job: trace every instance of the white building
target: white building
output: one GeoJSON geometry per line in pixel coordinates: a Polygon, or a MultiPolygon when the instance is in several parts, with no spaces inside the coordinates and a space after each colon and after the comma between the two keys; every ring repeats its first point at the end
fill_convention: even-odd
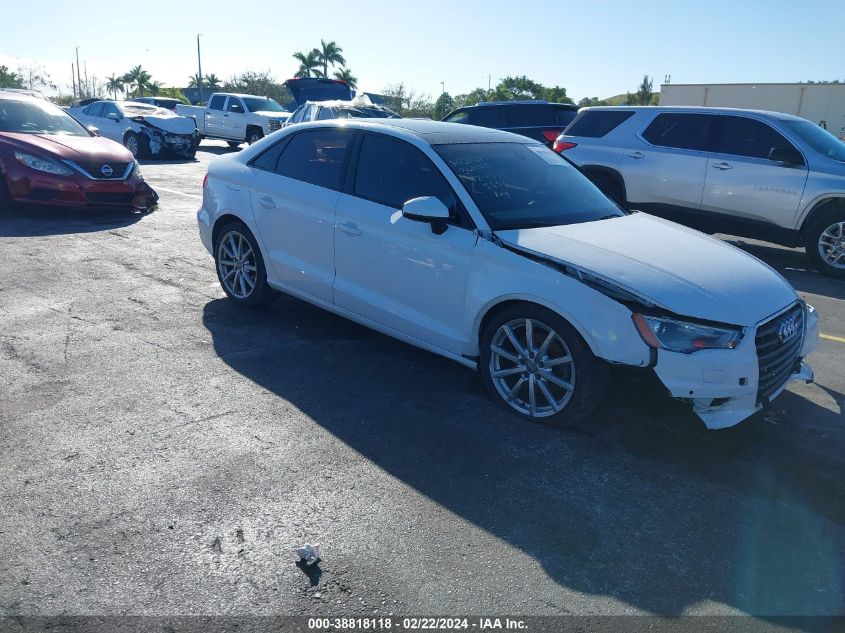
{"type": "Polygon", "coordinates": [[[845,141],[845,84],[766,83],[750,84],[662,84],[659,105],[674,106],[679,105],[729,107],[769,110],[797,115],[821,125],[845,141]]]}

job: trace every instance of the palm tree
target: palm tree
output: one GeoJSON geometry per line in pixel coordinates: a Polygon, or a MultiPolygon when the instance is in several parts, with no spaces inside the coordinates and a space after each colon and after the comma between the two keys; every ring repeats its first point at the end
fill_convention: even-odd
{"type": "Polygon", "coordinates": [[[113,74],[107,78],[106,85],[107,91],[111,93],[114,99],[117,100],[117,92],[124,93],[124,77],[120,76],[116,76],[113,74]]]}
{"type": "Polygon", "coordinates": [[[339,71],[335,71],[333,75],[336,79],[344,81],[349,85],[349,87],[354,89],[357,88],[357,78],[351,74],[351,72],[347,67],[339,71]]]}
{"type": "Polygon", "coordinates": [[[312,50],[306,53],[296,52],[292,56],[300,62],[300,66],[294,76],[298,78],[316,76],[318,77],[323,76],[319,69],[320,62],[318,58],[320,52],[313,48],[312,50]]]}
{"type": "MultiPolygon", "coordinates": [[[[188,87],[195,88],[199,87],[200,81],[200,77],[198,73],[194,73],[196,74],[191,75],[189,79],[188,87]]],[[[205,80],[201,83],[205,84],[205,80]]]]}
{"type": "Polygon", "coordinates": [[[125,80],[137,94],[134,96],[144,96],[144,89],[150,85],[151,75],[140,66],[142,65],[138,65],[130,70],[124,77],[125,80]]]}
{"type": "Polygon", "coordinates": [[[157,96],[160,92],[163,87],[162,83],[158,81],[153,81],[148,84],[148,87],[152,96],[157,96]]]}
{"type": "Polygon", "coordinates": [[[211,90],[215,90],[219,88],[221,84],[221,80],[214,74],[206,74],[204,77],[204,84],[210,88],[211,90]]]}
{"type": "Polygon", "coordinates": [[[342,67],[346,66],[346,61],[342,54],[342,49],[337,45],[335,41],[326,42],[321,39],[321,49],[315,49],[318,62],[323,65],[323,76],[328,78],[328,67],[330,63],[333,68],[336,64],[342,67]]]}

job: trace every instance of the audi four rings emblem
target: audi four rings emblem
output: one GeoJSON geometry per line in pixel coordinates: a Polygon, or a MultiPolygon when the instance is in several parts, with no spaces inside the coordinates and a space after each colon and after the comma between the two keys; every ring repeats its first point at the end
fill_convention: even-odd
{"type": "Polygon", "coordinates": [[[111,165],[106,164],[101,167],[101,172],[104,176],[109,177],[113,174],[113,169],[109,166],[111,165]]]}
{"type": "Polygon", "coordinates": [[[799,329],[799,322],[797,316],[792,316],[792,317],[783,321],[780,326],[778,333],[779,338],[781,342],[785,342],[793,338],[797,333],[799,329]]]}

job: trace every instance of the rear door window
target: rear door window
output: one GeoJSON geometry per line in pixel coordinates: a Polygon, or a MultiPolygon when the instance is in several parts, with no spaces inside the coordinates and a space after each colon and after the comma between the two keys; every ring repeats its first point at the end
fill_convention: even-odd
{"type": "Polygon", "coordinates": [[[568,135],[578,136],[590,138],[599,138],[603,137],[633,115],[634,111],[606,110],[598,110],[589,110],[579,113],[565,132],[568,135]]]}
{"type": "Polygon", "coordinates": [[[100,117],[104,116],[103,113],[104,106],[105,104],[101,102],[96,103],[92,104],[84,111],[88,116],[96,117],[100,117]]]}
{"type": "Polygon", "coordinates": [[[503,127],[502,107],[494,106],[479,106],[474,108],[470,111],[469,124],[492,128],[499,128],[503,127]]]}
{"type": "Polygon", "coordinates": [[[341,176],[344,159],[354,133],[352,130],[340,129],[318,129],[298,133],[293,136],[277,161],[275,171],[280,175],[323,187],[340,190],[341,176]]]}
{"type": "Polygon", "coordinates": [[[225,95],[215,95],[209,103],[209,109],[216,110],[223,110],[225,102],[225,95]]]}
{"type": "Polygon", "coordinates": [[[507,106],[503,108],[505,115],[505,127],[528,127],[557,126],[557,120],[554,112],[551,106],[543,105],[526,105],[507,106]]]}
{"type": "Polygon", "coordinates": [[[767,159],[772,148],[794,148],[792,144],[779,133],[767,124],[757,120],[745,117],[724,115],[719,117],[720,131],[717,143],[714,151],[721,153],[747,157],[767,159]]]}
{"type": "Polygon", "coordinates": [[[335,118],[332,108],[323,106],[321,106],[316,120],[327,120],[335,118]]]}
{"type": "Polygon", "coordinates": [[[712,115],[687,113],[664,113],[657,116],[642,134],[643,138],[653,145],[691,150],[705,151],[707,145],[707,138],[714,116],[712,115]]]}

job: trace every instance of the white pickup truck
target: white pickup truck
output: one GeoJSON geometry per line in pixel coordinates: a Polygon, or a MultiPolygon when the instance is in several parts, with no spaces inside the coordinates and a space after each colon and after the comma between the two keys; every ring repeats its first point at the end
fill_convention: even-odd
{"type": "Polygon", "coordinates": [[[279,103],[270,98],[251,95],[228,93],[213,93],[208,102],[208,107],[176,105],[177,114],[195,119],[201,138],[221,139],[227,141],[231,147],[236,147],[245,142],[251,144],[257,141],[267,134],[280,129],[290,115],[279,103]]]}

